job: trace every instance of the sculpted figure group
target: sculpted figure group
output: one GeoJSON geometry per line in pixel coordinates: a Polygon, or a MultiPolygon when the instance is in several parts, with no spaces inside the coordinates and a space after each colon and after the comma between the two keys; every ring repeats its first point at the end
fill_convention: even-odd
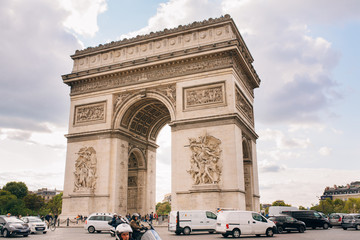
{"type": "Polygon", "coordinates": [[[82,147],[77,154],[79,155],[76,161],[75,162],[75,169],[74,174],[75,178],[74,185],[74,191],[89,190],[87,189],[93,190],[95,189],[96,181],[96,166],[97,162],[96,153],[95,149],[92,147],[82,147]]]}
{"type": "Polygon", "coordinates": [[[188,147],[192,150],[191,163],[191,167],[188,171],[191,175],[194,181],[194,185],[205,184],[216,184],[220,181],[221,171],[221,167],[219,162],[221,150],[220,147],[221,141],[215,137],[208,135],[203,136],[199,136],[198,140],[194,138],[189,138],[189,143],[188,147]]]}

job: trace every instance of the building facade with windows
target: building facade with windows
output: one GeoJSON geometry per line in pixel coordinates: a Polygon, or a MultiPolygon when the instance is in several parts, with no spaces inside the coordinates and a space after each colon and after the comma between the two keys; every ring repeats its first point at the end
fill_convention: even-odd
{"type": "Polygon", "coordinates": [[[325,199],[329,198],[333,200],[340,199],[344,201],[348,200],[350,198],[360,198],[360,181],[356,181],[351,183],[344,186],[339,186],[335,185],[332,187],[326,187],[322,196],[321,195],[321,200],[325,200],[325,199]]]}
{"type": "Polygon", "coordinates": [[[49,189],[45,188],[41,188],[34,192],[36,194],[39,196],[43,197],[44,201],[47,202],[49,201],[58,194],[60,194],[62,191],[54,189],[54,190],[49,189]]]}

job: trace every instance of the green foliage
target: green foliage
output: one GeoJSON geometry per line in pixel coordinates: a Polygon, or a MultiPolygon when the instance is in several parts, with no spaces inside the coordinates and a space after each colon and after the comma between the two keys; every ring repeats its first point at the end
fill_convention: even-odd
{"type": "Polygon", "coordinates": [[[58,215],[60,215],[62,210],[62,199],[63,193],[59,193],[61,194],[58,194],[47,203],[47,209],[49,209],[50,213],[58,215]]]}
{"type": "Polygon", "coordinates": [[[25,183],[21,182],[8,182],[3,188],[3,190],[9,191],[10,193],[14,195],[19,199],[21,199],[25,197],[28,193],[28,189],[25,183]]]}
{"type": "Polygon", "coordinates": [[[61,214],[62,202],[62,193],[57,195],[51,200],[47,203],[45,203],[42,197],[35,194],[28,194],[28,188],[24,183],[20,182],[9,182],[4,186],[3,190],[0,190],[0,215],[4,215],[8,213],[15,215],[23,215],[21,216],[30,215],[40,215],[44,216],[50,213],[59,215],[61,214]]]}
{"type": "Polygon", "coordinates": [[[156,213],[159,215],[167,215],[169,214],[171,210],[171,206],[169,202],[159,203],[161,202],[157,203],[156,208],[156,213]]]}
{"type": "Polygon", "coordinates": [[[272,206],[292,206],[290,204],[286,204],[283,200],[278,200],[274,202],[273,201],[272,206]]]}
{"type": "Polygon", "coordinates": [[[340,199],[332,200],[328,198],[328,199],[324,200],[320,200],[319,204],[311,207],[311,210],[315,210],[326,214],[335,213],[359,213],[360,211],[360,198],[350,198],[346,201],[344,201],[340,199]]]}
{"type": "Polygon", "coordinates": [[[299,208],[299,210],[306,210],[308,209],[300,205],[299,208]]]}
{"type": "Polygon", "coordinates": [[[42,197],[35,194],[27,194],[23,199],[26,207],[31,210],[35,212],[39,212],[39,211],[45,204],[44,199],[42,197]]]}

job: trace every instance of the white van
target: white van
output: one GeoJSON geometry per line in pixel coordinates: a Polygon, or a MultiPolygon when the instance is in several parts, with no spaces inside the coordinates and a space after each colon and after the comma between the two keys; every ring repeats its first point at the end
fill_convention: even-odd
{"type": "Polygon", "coordinates": [[[298,210],[298,208],[290,206],[271,206],[269,207],[269,211],[268,215],[271,216],[276,216],[283,215],[282,212],[285,211],[294,211],[298,210]]]}
{"type": "Polygon", "coordinates": [[[210,233],[214,233],[216,228],[216,221],[217,217],[216,214],[210,211],[202,210],[182,210],[180,211],[171,211],[169,215],[169,220],[168,229],[170,232],[174,232],[178,235],[182,233],[185,235],[189,234],[193,231],[207,231],[210,233]]]}
{"type": "Polygon", "coordinates": [[[267,219],[258,213],[250,211],[224,211],[219,213],[217,217],[217,221],[216,232],[221,233],[224,237],[228,237],[230,235],[237,238],[241,235],[254,235],[258,236],[264,234],[269,237],[272,237],[276,231],[276,225],[271,221],[267,219]]]}

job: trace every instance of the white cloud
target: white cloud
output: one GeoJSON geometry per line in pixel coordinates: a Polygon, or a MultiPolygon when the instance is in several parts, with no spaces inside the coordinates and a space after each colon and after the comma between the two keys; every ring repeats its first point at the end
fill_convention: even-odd
{"type": "Polygon", "coordinates": [[[319,197],[323,194],[325,187],[335,184],[339,185],[346,184],[358,179],[359,174],[359,170],[346,170],[324,169],[298,168],[286,168],[286,170],[280,172],[282,173],[271,171],[263,172],[259,175],[261,203],[271,203],[277,200],[282,200],[294,206],[298,206],[301,205],[307,207],[311,207],[313,203],[317,205],[319,197]],[[340,175],[342,179],[333,181],[335,175],[337,180],[340,175]]]}
{"type": "Polygon", "coordinates": [[[97,23],[98,15],[106,11],[107,9],[107,5],[106,0],[59,0],[62,7],[70,13],[64,22],[64,26],[80,35],[93,37],[99,29],[97,23]]]}
{"type": "Polygon", "coordinates": [[[320,155],[325,156],[329,156],[331,154],[332,150],[331,148],[325,147],[321,147],[318,152],[319,152],[320,155]]]}
{"type": "Polygon", "coordinates": [[[267,129],[265,130],[260,130],[259,132],[260,140],[263,141],[273,141],[276,143],[276,147],[280,149],[302,148],[304,149],[308,147],[311,143],[310,139],[308,138],[302,139],[293,137],[291,138],[285,135],[282,131],[278,130],[267,129]]]}
{"type": "Polygon", "coordinates": [[[201,21],[208,18],[213,17],[218,17],[221,15],[220,0],[199,0],[195,1],[191,0],[171,0],[165,3],[160,3],[156,15],[150,18],[147,26],[139,30],[126,34],[120,36],[120,39],[134,37],[138,35],[147,34],[151,32],[161,31],[167,28],[173,28],[179,25],[186,25],[191,23],[195,21],[201,21]]]}

